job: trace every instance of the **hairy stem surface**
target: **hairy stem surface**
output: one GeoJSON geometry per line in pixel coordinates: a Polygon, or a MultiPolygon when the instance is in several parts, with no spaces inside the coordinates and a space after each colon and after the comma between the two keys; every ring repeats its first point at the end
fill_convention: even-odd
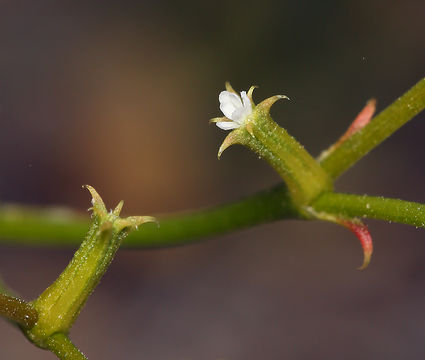
{"type": "MultiPolygon", "coordinates": [[[[179,214],[166,217],[158,216],[159,226],[152,224],[145,224],[142,231],[136,231],[130,234],[123,243],[123,247],[132,247],[143,248],[176,246],[191,243],[201,238],[225,233],[277,220],[302,218],[292,206],[286,188],[282,183],[270,189],[260,192],[242,200],[210,209],[179,214]]],[[[425,228],[425,205],[401,200],[362,195],[331,193],[327,193],[320,196],[313,204],[314,210],[344,215],[350,217],[364,217],[396,222],[425,228]]],[[[29,217],[30,221],[20,220],[6,220],[0,216],[0,242],[40,245],[77,245],[85,234],[88,223],[76,217],[71,217],[58,224],[35,212],[29,217]],[[23,226],[29,227],[24,234],[18,230],[23,226]],[[31,228],[32,224],[36,224],[35,228],[31,228]]]]}
{"type": "Polygon", "coordinates": [[[371,218],[411,225],[418,227],[425,227],[425,205],[423,204],[395,199],[381,197],[362,195],[334,193],[327,193],[320,196],[312,205],[315,210],[329,213],[342,215],[348,217],[358,217],[371,218]]]}
{"type": "Polygon", "coordinates": [[[36,310],[28,303],[22,300],[15,297],[4,294],[0,294],[0,315],[20,325],[25,328],[32,328],[35,324],[38,318],[38,314],[36,310]]]}
{"type": "MultiPolygon", "coordinates": [[[[193,242],[202,237],[211,236],[244,228],[280,219],[300,217],[293,207],[288,195],[286,187],[282,184],[265,191],[260,192],[249,197],[238,201],[209,209],[172,215],[170,216],[158,217],[159,227],[155,224],[145,224],[142,231],[133,231],[123,243],[123,247],[161,247],[181,245],[193,242]]],[[[22,216],[8,216],[6,207],[0,213],[0,241],[17,244],[50,245],[75,245],[80,243],[80,239],[85,235],[89,222],[77,216],[63,217],[60,221],[52,216],[50,212],[40,213],[36,211],[29,212],[25,210],[22,216]]],[[[14,208],[13,213],[18,214],[19,210],[14,208]]]]}
{"type": "Polygon", "coordinates": [[[425,108],[425,78],[421,80],[408,91],[375,117],[362,129],[355,133],[345,141],[327,157],[321,161],[321,165],[334,180],[341,175],[349,168],[382,142],[402,126],[425,108]]]}
{"type": "Polygon", "coordinates": [[[49,337],[48,344],[48,349],[54,353],[59,359],[64,360],[87,360],[87,358],[69,339],[65,334],[60,333],[56,333],[49,337]]]}

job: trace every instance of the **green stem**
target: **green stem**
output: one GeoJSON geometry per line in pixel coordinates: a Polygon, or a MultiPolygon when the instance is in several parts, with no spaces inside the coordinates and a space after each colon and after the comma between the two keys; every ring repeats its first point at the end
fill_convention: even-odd
{"type": "MultiPolygon", "coordinates": [[[[123,247],[132,247],[143,248],[176,246],[191,243],[201,238],[225,233],[273,221],[284,219],[302,218],[291,204],[286,188],[282,183],[270,189],[260,192],[242,200],[205,210],[164,217],[158,217],[160,226],[148,223],[144,225],[142,230],[132,232],[123,243],[123,247]]],[[[425,219],[425,205],[401,200],[378,197],[331,193],[326,193],[318,198],[313,204],[315,210],[342,214],[349,216],[367,217],[424,227],[425,219]]],[[[80,220],[76,221],[77,217],[70,217],[59,224],[51,221],[46,217],[35,212],[30,215],[29,221],[12,219],[5,216],[0,216],[0,238],[2,242],[38,245],[78,245],[89,223],[80,220]],[[29,227],[22,238],[19,229],[24,226],[29,227]],[[38,225],[31,228],[32,223],[38,225]]]]}
{"type": "Polygon", "coordinates": [[[346,194],[336,193],[325,193],[318,198],[311,206],[318,212],[324,212],[334,214],[338,214],[349,217],[361,217],[377,219],[411,225],[418,227],[425,227],[425,205],[423,204],[388,198],[363,195],[346,194]]]}
{"type": "Polygon", "coordinates": [[[36,310],[28,303],[22,300],[15,297],[4,294],[0,294],[0,315],[3,316],[27,329],[32,328],[35,324],[38,318],[38,314],[36,310]]]}
{"type": "Polygon", "coordinates": [[[162,247],[182,245],[196,241],[201,238],[225,233],[281,219],[299,218],[301,217],[298,212],[292,204],[288,194],[287,188],[283,185],[278,185],[268,190],[260,192],[242,200],[205,210],[192,212],[184,214],[158,218],[159,222],[159,229],[153,224],[146,224],[141,231],[134,232],[130,234],[124,243],[124,247],[162,247]]]}
{"type": "Polygon", "coordinates": [[[350,167],[362,158],[369,152],[425,108],[425,78],[421,80],[402,96],[371,120],[369,124],[345,141],[327,157],[322,160],[321,165],[332,178],[336,179],[350,167]]]}
{"type": "Polygon", "coordinates": [[[284,128],[280,127],[273,121],[268,112],[270,107],[269,103],[273,103],[274,98],[270,98],[257,105],[250,128],[250,132],[241,128],[240,131],[245,133],[246,140],[241,142],[266,160],[282,178],[286,184],[289,190],[291,198],[294,204],[298,205],[300,210],[313,199],[323,192],[332,190],[332,183],[328,175],[319,164],[304,148],[300,143],[287,132],[284,128]]]}
{"type": "Polygon", "coordinates": [[[46,342],[51,335],[57,333],[67,333],[90,295],[106,271],[111,262],[123,239],[127,236],[129,232],[146,222],[154,220],[150,217],[129,217],[124,219],[119,217],[123,205],[121,201],[113,211],[108,212],[99,194],[91,186],[86,186],[92,196],[93,221],[86,237],[68,265],[60,275],[32,304],[38,312],[39,316],[36,325],[26,332],[28,338],[38,346],[43,348],[47,347],[46,342]]]}
{"type": "MultiPolygon", "coordinates": [[[[167,217],[159,217],[159,226],[148,223],[144,225],[142,230],[131,233],[123,243],[123,246],[152,247],[162,247],[180,245],[192,242],[200,238],[224,233],[280,219],[298,217],[297,212],[292,206],[285,186],[281,184],[270,189],[260,192],[242,200],[204,210],[172,215],[167,217]]],[[[31,211],[25,210],[20,213],[19,208],[13,207],[13,216],[10,215],[7,206],[0,210],[0,239],[2,243],[7,243],[31,245],[78,245],[84,236],[90,223],[81,217],[71,214],[59,218],[49,211],[40,212],[35,209],[31,211]]]]}
{"type": "Polygon", "coordinates": [[[0,207],[0,238],[6,243],[8,242],[14,244],[18,243],[22,244],[53,245],[57,244],[72,245],[78,245],[82,242],[76,240],[85,237],[89,224],[88,216],[73,211],[69,209],[58,208],[46,209],[24,206],[2,204],[0,207]]]}
{"type": "Polygon", "coordinates": [[[87,360],[87,357],[77,348],[75,346],[64,333],[57,333],[50,336],[47,342],[47,346],[49,350],[53,352],[59,359],[64,360],[87,360]]]}

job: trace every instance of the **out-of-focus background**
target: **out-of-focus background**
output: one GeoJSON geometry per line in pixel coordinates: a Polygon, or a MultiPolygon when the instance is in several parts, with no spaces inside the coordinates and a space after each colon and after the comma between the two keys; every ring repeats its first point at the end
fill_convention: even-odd
{"type": "MultiPolygon", "coordinates": [[[[425,54],[424,1],[261,1],[257,2],[201,1],[33,1],[1,0],[0,11],[0,201],[40,205],[65,205],[85,212],[91,197],[80,185],[93,184],[110,207],[124,198],[126,214],[155,214],[208,206],[240,198],[279,182],[278,175],[246,149],[234,146],[218,162],[216,152],[226,133],[207,122],[212,117],[219,116],[218,95],[227,79],[240,91],[259,84],[254,97],[258,101],[275,94],[287,94],[292,100],[274,105],[272,116],[315,155],[335,140],[370,98],[377,97],[380,111],[424,76],[425,54]]],[[[218,237],[192,246],[163,250],[120,250],[111,267],[73,327],[71,338],[92,359],[216,360],[259,359],[424,359],[425,231],[412,227],[367,220],[375,242],[375,255],[368,270],[356,271],[363,257],[358,242],[351,233],[333,224],[284,221],[218,237]]],[[[425,202],[424,113],[394,135],[343,176],[336,185],[339,191],[373,194],[425,202]]],[[[0,272],[5,281],[27,299],[34,298],[57,277],[72,256],[73,248],[34,248],[0,245],[0,272]]],[[[53,355],[30,345],[14,327],[0,321],[0,359],[55,359],[53,355]]]]}

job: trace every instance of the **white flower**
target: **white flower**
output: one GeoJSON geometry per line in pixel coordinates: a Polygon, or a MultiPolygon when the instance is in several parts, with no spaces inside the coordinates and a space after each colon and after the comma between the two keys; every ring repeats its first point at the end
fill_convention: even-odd
{"type": "Polygon", "coordinates": [[[252,106],[251,101],[244,90],[240,93],[240,97],[235,93],[228,91],[222,91],[219,95],[220,109],[229,121],[217,121],[216,124],[218,127],[224,130],[229,130],[238,128],[243,125],[248,115],[252,114],[252,106]]]}

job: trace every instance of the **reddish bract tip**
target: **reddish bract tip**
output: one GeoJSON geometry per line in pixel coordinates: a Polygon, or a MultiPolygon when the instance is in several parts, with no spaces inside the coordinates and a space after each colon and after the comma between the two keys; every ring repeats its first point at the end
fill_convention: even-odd
{"type": "Polygon", "coordinates": [[[368,229],[367,226],[358,220],[354,221],[343,220],[339,223],[344,226],[355,234],[359,240],[363,250],[364,256],[363,264],[357,269],[364,270],[369,265],[373,251],[373,247],[372,238],[368,229]]]}
{"type": "Polygon", "coordinates": [[[367,102],[366,106],[362,109],[343,135],[332,145],[326,150],[321,153],[318,158],[319,161],[322,161],[329,156],[332,152],[353,135],[360,130],[366,126],[371,120],[375,112],[376,108],[376,99],[372,99],[367,102]]]}
{"type": "Polygon", "coordinates": [[[337,142],[338,145],[345,141],[355,133],[360,130],[368,124],[372,118],[375,112],[376,108],[376,100],[371,98],[366,105],[357,116],[344,134],[337,142]]]}

